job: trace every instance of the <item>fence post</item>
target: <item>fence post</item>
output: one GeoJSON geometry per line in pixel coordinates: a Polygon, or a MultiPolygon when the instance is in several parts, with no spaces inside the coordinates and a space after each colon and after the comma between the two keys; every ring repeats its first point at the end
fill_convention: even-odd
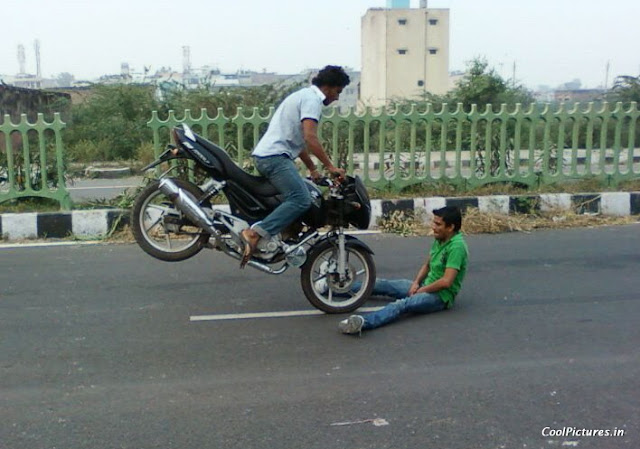
{"type": "MultiPolygon", "coordinates": [[[[62,210],[69,210],[73,207],[69,192],[66,188],[64,150],[62,139],[62,130],[67,125],[62,121],[59,113],[54,113],[53,121],[49,123],[44,120],[43,114],[39,114],[35,123],[30,123],[27,119],[26,114],[22,114],[20,122],[16,124],[12,122],[11,118],[8,114],[4,116],[4,120],[0,127],[1,138],[6,154],[6,167],[8,188],[0,191],[0,203],[12,200],[31,197],[51,199],[58,202],[62,210]],[[46,156],[49,148],[53,149],[55,156],[56,179],[50,182],[46,156]],[[53,141],[47,141],[46,131],[53,131],[53,141]],[[37,159],[38,163],[33,162],[37,159]]],[[[0,166],[4,165],[4,161],[0,160],[0,166]]]]}

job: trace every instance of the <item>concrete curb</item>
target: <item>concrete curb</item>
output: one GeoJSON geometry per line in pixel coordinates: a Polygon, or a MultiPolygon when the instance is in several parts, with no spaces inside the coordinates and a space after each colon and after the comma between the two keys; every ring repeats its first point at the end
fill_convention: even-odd
{"type": "Polygon", "coordinates": [[[89,166],[84,171],[85,176],[89,178],[96,179],[114,179],[128,177],[134,175],[130,167],[113,168],[97,167],[89,166]]]}
{"type": "MultiPolygon", "coordinates": [[[[490,212],[502,214],[521,213],[536,211],[562,210],[580,213],[620,216],[640,215],[640,192],[604,192],[600,193],[522,195],[516,196],[501,195],[473,197],[438,197],[386,200],[372,200],[372,217],[371,228],[375,230],[379,219],[390,216],[394,211],[426,212],[425,220],[431,219],[431,210],[445,206],[457,206],[464,210],[468,207],[476,207],[482,212],[490,212]]],[[[41,238],[63,238],[73,235],[85,238],[92,237],[101,238],[114,229],[118,229],[129,223],[129,210],[115,209],[97,209],[62,212],[0,214],[0,235],[4,241],[41,238]]],[[[228,205],[217,206],[228,212],[228,205]]]]}

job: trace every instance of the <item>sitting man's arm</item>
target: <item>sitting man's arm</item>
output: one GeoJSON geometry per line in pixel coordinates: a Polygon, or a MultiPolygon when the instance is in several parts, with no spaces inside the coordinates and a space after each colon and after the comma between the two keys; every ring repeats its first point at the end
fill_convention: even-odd
{"type": "Polygon", "coordinates": [[[444,273],[442,277],[427,285],[417,290],[417,293],[433,293],[445,289],[450,288],[454,282],[467,257],[465,248],[461,246],[453,247],[448,255],[448,257],[444,273]]]}
{"type": "Polygon", "coordinates": [[[425,286],[418,289],[415,293],[434,293],[443,289],[451,287],[457,275],[459,270],[452,268],[446,268],[443,276],[439,279],[425,286]]]}
{"type": "Polygon", "coordinates": [[[408,293],[408,296],[411,296],[417,293],[420,288],[421,284],[427,276],[429,272],[430,266],[430,254],[424,263],[419,270],[412,284],[408,293]]]}

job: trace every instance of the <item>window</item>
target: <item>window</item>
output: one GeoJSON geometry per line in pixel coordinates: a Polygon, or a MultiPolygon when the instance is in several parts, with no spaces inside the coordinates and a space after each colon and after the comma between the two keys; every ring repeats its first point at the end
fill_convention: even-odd
{"type": "Polygon", "coordinates": [[[407,19],[398,19],[398,24],[402,26],[406,25],[407,23],[407,19]]]}
{"type": "Polygon", "coordinates": [[[398,54],[403,55],[407,54],[408,50],[406,49],[399,49],[397,50],[398,54]]]}
{"type": "Polygon", "coordinates": [[[429,24],[432,25],[437,25],[438,21],[438,19],[429,19],[429,24]]]}
{"type": "Polygon", "coordinates": [[[433,55],[437,54],[438,50],[439,49],[433,48],[429,48],[429,54],[433,55]]]}
{"type": "Polygon", "coordinates": [[[419,80],[418,79],[417,84],[419,87],[423,87],[424,86],[424,82],[423,80],[419,80]]]}

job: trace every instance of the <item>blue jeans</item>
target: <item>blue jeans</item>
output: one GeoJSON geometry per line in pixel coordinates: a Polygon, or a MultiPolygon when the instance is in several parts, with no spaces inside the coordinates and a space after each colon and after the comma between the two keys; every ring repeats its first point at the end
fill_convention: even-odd
{"type": "Polygon", "coordinates": [[[279,192],[285,196],[285,200],[265,218],[253,226],[254,230],[263,237],[268,237],[278,233],[309,209],[311,205],[311,196],[305,183],[292,160],[283,155],[264,157],[255,157],[256,167],[261,174],[269,179],[279,192]]]}
{"type": "Polygon", "coordinates": [[[421,293],[408,296],[408,292],[412,284],[411,280],[395,280],[377,279],[372,292],[372,296],[386,296],[397,299],[378,311],[363,315],[365,321],[362,330],[373,329],[385,325],[398,319],[402,314],[407,313],[426,314],[441,311],[446,309],[446,303],[442,301],[438,295],[434,293],[421,293]]]}

